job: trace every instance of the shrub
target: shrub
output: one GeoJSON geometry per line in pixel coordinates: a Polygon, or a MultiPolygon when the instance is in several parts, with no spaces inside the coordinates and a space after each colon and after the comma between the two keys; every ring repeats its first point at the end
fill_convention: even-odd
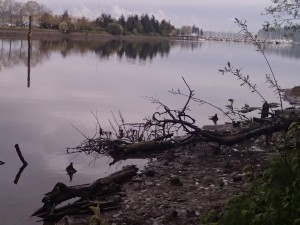
{"type": "Polygon", "coordinates": [[[63,32],[64,33],[68,33],[74,30],[74,25],[71,23],[67,21],[61,21],[63,22],[59,23],[59,30],[63,32]]]}
{"type": "MultiPolygon", "coordinates": [[[[284,142],[282,145],[277,145],[277,150],[284,154],[273,159],[269,167],[264,173],[262,178],[252,183],[247,191],[237,196],[230,200],[227,210],[223,214],[220,220],[214,224],[219,225],[300,225],[300,157],[299,136],[300,132],[299,128],[299,124],[295,122],[291,124],[284,142]]],[[[208,215],[205,220],[206,224],[212,224],[214,220],[208,220],[208,215]]]]}
{"type": "Polygon", "coordinates": [[[107,28],[107,32],[111,33],[113,35],[120,35],[123,33],[123,29],[122,26],[117,23],[111,23],[109,24],[108,24],[107,28]]]}

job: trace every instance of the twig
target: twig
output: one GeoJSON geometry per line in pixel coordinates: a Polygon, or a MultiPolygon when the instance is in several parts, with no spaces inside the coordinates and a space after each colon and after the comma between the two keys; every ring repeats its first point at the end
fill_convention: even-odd
{"type": "Polygon", "coordinates": [[[89,139],[89,138],[85,135],[77,128],[72,124],[70,125],[81,134],[84,138],[89,139]]]}
{"type": "Polygon", "coordinates": [[[180,95],[188,98],[188,99],[183,109],[180,113],[180,115],[184,113],[184,112],[187,108],[189,103],[190,103],[190,100],[194,100],[192,101],[199,103],[200,105],[202,104],[206,104],[220,111],[232,121],[235,120],[229,116],[223,109],[211,103],[201,99],[194,97],[194,90],[191,90],[191,89],[184,78],[182,77],[183,80],[188,89],[189,93],[189,94],[182,93],[180,90],[176,91],[173,90],[169,91],[171,93],[175,95],[180,95]]]}

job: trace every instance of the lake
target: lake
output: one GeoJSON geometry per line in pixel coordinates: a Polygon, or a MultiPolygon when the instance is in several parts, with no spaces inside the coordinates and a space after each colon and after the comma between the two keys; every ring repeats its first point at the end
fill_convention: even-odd
{"type": "MultiPolygon", "coordinates": [[[[111,159],[103,157],[94,161],[94,156],[66,154],[66,147],[75,147],[84,139],[80,132],[88,136],[93,136],[95,129],[95,120],[92,113],[96,114],[102,126],[106,129],[111,129],[108,119],[112,120],[112,111],[116,116],[120,111],[127,122],[143,122],[145,117],[150,117],[157,109],[157,105],[150,103],[145,97],[155,97],[171,108],[178,109],[184,105],[186,99],[181,96],[174,96],[168,91],[180,89],[183,93],[188,91],[181,77],[184,77],[197,97],[224,108],[230,98],[235,100],[234,105],[241,108],[246,103],[252,106],[262,106],[262,100],[252,93],[230,74],[222,75],[217,71],[227,65],[228,60],[235,68],[243,68],[242,73],[250,75],[251,79],[269,102],[279,101],[265,82],[265,75],[269,70],[263,58],[251,44],[236,42],[220,42],[210,41],[200,42],[178,41],[150,41],[144,42],[106,41],[92,42],[63,40],[59,41],[33,41],[30,62],[30,75],[28,71],[28,55],[27,40],[0,40],[0,114],[0,158],[5,164],[0,166],[0,211],[1,225],[44,224],[29,216],[42,205],[43,194],[51,190],[58,181],[70,185],[88,183],[107,175],[127,164],[136,163],[141,169],[148,160],[129,160],[109,166],[111,159]],[[16,182],[16,176],[22,164],[15,150],[15,143],[19,145],[25,159],[29,164],[16,182]],[[77,171],[71,183],[64,168],[72,162],[77,171]]],[[[289,88],[299,85],[300,45],[267,45],[265,51],[282,88],[289,88]]],[[[215,109],[207,106],[191,103],[191,115],[196,119],[199,126],[212,123],[207,117],[217,113],[215,109]]],[[[225,118],[220,115],[220,122],[226,122],[225,118]]]]}

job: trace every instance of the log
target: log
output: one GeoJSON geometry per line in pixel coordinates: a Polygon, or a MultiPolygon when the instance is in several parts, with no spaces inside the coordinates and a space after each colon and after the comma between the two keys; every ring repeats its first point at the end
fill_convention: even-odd
{"type": "Polygon", "coordinates": [[[76,185],[72,186],[68,186],[62,183],[58,183],[54,186],[53,190],[45,194],[45,196],[41,201],[45,204],[31,215],[35,216],[48,220],[59,219],[66,215],[86,213],[90,211],[88,207],[92,205],[99,205],[102,211],[113,209],[119,207],[117,205],[120,201],[120,199],[107,200],[108,197],[115,195],[121,191],[120,185],[126,182],[136,175],[138,170],[136,166],[125,166],[121,170],[116,172],[112,174],[107,177],[99,179],[90,184],[76,185]],[[77,197],[81,198],[79,200],[66,206],[61,207],[57,208],[56,206],[61,203],[68,200],[72,199],[77,197]]]}
{"type": "MultiPolygon", "coordinates": [[[[167,150],[179,145],[185,145],[191,143],[203,142],[212,143],[216,143],[220,145],[231,146],[241,143],[252,138],[255,138],[262,135],[270,136],[272,133],[285,130],[289,127],[290,123],[294,120],[286,120],[284,124],[282,121],[276,121],[271,119],[261,119],[257,118],[257,123],[252,123],[249,127],[239,128],[237,132],[233,133],[228,132],[224,133],[215,132],[215,131],[204,130],[192,125],[195,131],[191,132],[191,137],[181,142],[176,141],[176,145],[172,140],[158,141],[153,141],[137,143],[125,146],[114,151],[109,152],[109,155],[115,160],[109,164],[113,164],[121,160],[131,158],[138,158],[139,154],[149,153],[145,156],[150,157],[152,156],[150,154],[161,151],[167,150]]],[[[233,130],[237,130],[236,128],[233,130]]]]}

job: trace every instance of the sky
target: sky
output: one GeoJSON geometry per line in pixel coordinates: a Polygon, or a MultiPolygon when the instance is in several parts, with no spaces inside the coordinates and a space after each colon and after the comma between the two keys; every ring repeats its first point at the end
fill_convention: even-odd
{"type": "MultiPolygon", "coordinates": [[[[84,16],[95,20],[102,12],[111,14],[114,18],[119,18],[120,15],[139,14],[137,15],[148,14],[153,15],[160,20],[165,19],[169,21],[178,28],[184,25],[195,25],[207,31],[221,31],[225,32],[238,30],[237,25],[234,24],[234,18],[246,19],[250,30],[257,31],[261,28],[263,23],[272,18],[261,15],[266,7],[272,4],[271,0],[50,0],[36,0],[38,3],[46,5],[55,14],[61,14],[66,9],[71,15],[80,17],[84,16]]],[[[20,0],[23,2],[27,2],[27,0],[20,0]]]]}

